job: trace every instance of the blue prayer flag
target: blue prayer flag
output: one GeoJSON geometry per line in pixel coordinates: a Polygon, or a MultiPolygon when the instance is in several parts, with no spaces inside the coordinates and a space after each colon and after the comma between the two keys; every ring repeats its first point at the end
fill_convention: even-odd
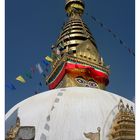
{"type": "Polygon", "coordinates": [[[47,61],[43,59],[42,61],[44,65],[45,64],[47,66],[50,64],[46,62],[47,61]]]}
{"type": "Polygon", "coordinates": [[[12,83],[8,83],[7,85],[6,83],[6,87],[12,90],[16,90],[16,88],[12,83]]]}

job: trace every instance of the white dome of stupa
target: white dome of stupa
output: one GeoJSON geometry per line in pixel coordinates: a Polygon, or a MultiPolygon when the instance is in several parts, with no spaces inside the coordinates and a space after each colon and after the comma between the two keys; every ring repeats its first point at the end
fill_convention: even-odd
{"type": "Polygon", "coordinates": [[[113,93],[98,89],[93,88],[79,87],[72,87],[68,88],[64,88],[47,91],[31,97],[21,102],[12,108],[6,115],[6,132],[8,132],[11,126],[15,124],[16,118],[19,117],[20,119],[20,126],[35,126],[35,140],[87,140],[83,133],[93,132],[97,132],[97,128],[100,127],[100,136],[101,140],[107,140],[110,129],[112,123],[114,118],[118,112],[118,104],[121,98],[123,101],[124,105],[128,104],[134,107],[134,103],[124,98],[113,93]]]}

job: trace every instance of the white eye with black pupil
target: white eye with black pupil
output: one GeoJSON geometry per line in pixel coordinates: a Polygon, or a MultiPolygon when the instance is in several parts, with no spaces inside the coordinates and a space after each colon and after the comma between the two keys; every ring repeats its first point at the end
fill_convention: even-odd
{"type": "Polygon", "coordinates": [[[80,78],[76,78],[76,81],[81,84],[85,84],[86,82],[84,79],[80,78]]]}
{"type": "Polygon", "coordinates": [[[78,79],[76,80],[80,83],[83,83],[83,80],[82,79],[78,79]]]}
{"type": "Polygon", "coordinates": [[[88,83],[90,87],[98,87],[97,83],[93,81],[89,81],[88,83]]]}

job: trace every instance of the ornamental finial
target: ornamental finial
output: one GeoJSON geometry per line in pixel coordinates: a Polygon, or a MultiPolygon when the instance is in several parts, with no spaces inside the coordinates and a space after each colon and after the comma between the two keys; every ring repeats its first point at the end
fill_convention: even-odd
{"type": "Polygon", "coordinates": [[[84,11],[85,6],[84,5],[83,1],[81,0],[66,0],[66,2],[65,9],[68,15],[69,16],[70,16],[77,13],[80,15],[82,15],[84,11]]]}

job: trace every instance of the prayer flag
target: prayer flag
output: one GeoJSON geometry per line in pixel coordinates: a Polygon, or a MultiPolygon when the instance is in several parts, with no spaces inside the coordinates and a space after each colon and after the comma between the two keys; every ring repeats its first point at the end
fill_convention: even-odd
{"type": "Polygon", "coordinates": [[[31,67],[31,72],[34,73],[35,72],[35,68],[33,67],[31,67]]]}
{"type": "Polygon", "coordinates": [[[60,55],[60,51],[57,47],[56,52],[57,53],[55,54],[60,55]]]}
{"type": "Polygon", "coordinates": [[[36,64],[36,67],[40,74],[43,73],[43,70],[40,64],[38,64],[40,63],[36,64]]]}
{"type": "Polygon", "coordinates": [[[46,72],[50,71],[47,69],[49,68],[44,69],[46,70],[46,72]]]}
{"type": "Polygon", "coordinates": [[[99,23],[101,27],[103,27],[103,23],[99,23]]]}
{"type": "Polygon", "coordinates": [[[43,74],[43,77],[46,78],[46,76],[47,75],[43,74]]]}
{"type": "Polygon", "coordinates": [[[113,33],[113,37],[115,38],[116,36],[117,35],[113,33]]]}
{"type": "Polygon", "coordinates": [[[21,76],[16,77],[16,80],[22,83],[26,83],[25,79],[20,75],[21,76]]]}
{"type": "Polygon", "coordinates": [[[92,16],[91,17],[95,22],[96,20],[96,18],[92,16]]]}
{"type": "Polygon", "coordinates": [[[108,32],[112,32],[109,28],[108,31],[108,32]]]}
{"type": "Polygon", "coordinates": [[[27,77],[30,79],[32,79],[32,76],[30,72],[28,72],[25,74],[26,76],[27,77]]]}
{"type": "Polygon", "coordinates": [[[107,65],[106,68],[109,69],[110,69],[110,65],[107,65]]]}
{"type": "Polygon", "coordinates": [[[42,60],[43,64],[45,64],[47,67],[49,65],[44,59],[42,60]]]}
{"type": "Polygon", "coordinates": [[[50,62],[53,62],[52,58],[48,56],[46,56],[45,59],[50,62]]]}
{"type": "Polygon", "coordinates": [[[42,86],[42,84],[43,83],[39,82],[39,85],[42,86]]]}
{"type": "Polygon", "coordinates": [[[123,42],[124,41],[120,40],[120,44],[123,44],[123,42]]]}
{"type": "Polygon", "coordinates": [[[15,86],[11,83],[7,83],[9,84],[6,84],[6,87],[12,90],[16,90],[15,86]]]}

